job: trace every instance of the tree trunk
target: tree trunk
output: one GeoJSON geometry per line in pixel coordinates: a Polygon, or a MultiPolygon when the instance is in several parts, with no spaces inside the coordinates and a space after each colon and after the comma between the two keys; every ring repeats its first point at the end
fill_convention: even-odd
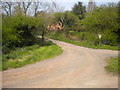
{"type": "Polygon", "coordinates": [[[69,28],[65,29],[65,36],[68,37],[69,35],[69,29],[67,29],[69,28]]]}
{"type": "Polygon", "coordinates": [[[44,33],[45,33],[43,29],[42,34],[42,43],[44,40],[44,33]]]}

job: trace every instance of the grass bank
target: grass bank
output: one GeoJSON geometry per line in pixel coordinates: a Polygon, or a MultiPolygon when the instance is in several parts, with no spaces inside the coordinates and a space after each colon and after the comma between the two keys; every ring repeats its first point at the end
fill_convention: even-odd
{"type": "Polygon", "coordinates": [[[29,46],[23,48],[19,48],[10,52],[9,54],[6,54],[2,56],[2,70],[6,70],[10,68],[18,68],[24,66],[28,64],[36,63],[36,62],[44,60],[50,58],[54,57],[62,53],[62,51],[60,47],[55,44],[51,44],[53,45],[45,46],[41,46],[37,45],[29,46]]]}
{"type": "MultiPolygon", "coordinates": [[[[95,45],[91,42],[93,41],[90,42],[86,40],[84,40],[76,39],[76,40],[69,37],[70,38],[66,37],[65,37],[64,33],[53,33],[50,35],[46,35],[46,37],[57,40],[65,42],[76,45],[90,48],[97,49],[105,49],[116,50],[120,50],[120,48],[117,47],[119,46],[112,46],[103,44],[95,45]]],[[[79,38],[76,36],[78,35],[74,36],[74,38],[79,38]]]]}
{"type": "Polygon", "coordinates": [[[114,74],[118,74],[118,71],[120,74],[120,65],[119,61],[120,63],[120,58],[112,58],[114,57],[110,58],[107,60],[108,64],[105,68],[106,68],[107,71],[113,73],[114,74]]]}

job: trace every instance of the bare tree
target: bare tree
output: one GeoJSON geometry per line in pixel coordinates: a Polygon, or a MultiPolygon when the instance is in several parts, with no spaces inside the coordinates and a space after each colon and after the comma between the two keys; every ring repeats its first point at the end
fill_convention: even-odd
{"type": "Polygon", "coordinates": [[[52,3],[48,2],[50,3],[46,3],[46,11],[50,13],[61,12],[64,10],[64,7],[60,6],[55,2],[50,2],[52,3]]]}
{"type": "Polygon", "coordinates": [[[23,15],[22,6],[21,8],[22,3],[20,2],[16,2],[14,6],[13,15],[18,16],[19,16],[23,15]]]}
{"type": "Polygon", "coordinates": [[[21,4],[23,3],[19,2],[16,2],[16,3],[19,8],[20,11],[21,9],[21,4]]]}
{"type": "Polygon", "coordinates": [[[37,14],[41,7],[42,3],[43,2],[33,2],[34,14],[35,18],[37,15],[37,14]]]}
{"type": "Polygon", "coordinates": [[[9,16],[13,15],[12,14],[12,10],[13,2],[1,2],[2,6],[2,13],[5,13],[9,16]]]}
{"type": "Polygon", "coordinates": [[[7,9],[6,3],[5,2],[1,2],[2,8],[2,13],[5,14],[9,16],[9,11],[7,9]]]}
{"type": "Polygon", "coordinates": [[[22,2],[23,12],[25,15],[26,17],[28,9],[30,6],[32,2],[22,2]]]}

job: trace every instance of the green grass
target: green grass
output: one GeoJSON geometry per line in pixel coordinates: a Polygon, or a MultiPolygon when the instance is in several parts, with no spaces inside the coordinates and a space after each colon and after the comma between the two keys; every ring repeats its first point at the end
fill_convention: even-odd
{"type": "Polygon", "coordinates": [[[8,54],[3,55],[2,58],[2,70],[6,70],[10,68],[18,68],[24,66],[28,64],[36,63],[36,62],[44,60],[50,58],[54,57],[62,53],[62,51],[60,47],[55,44],[47,46],[41,46],[37,45],[31,46],[26,47],[17,49],[12,51],[8,54]]]}
{"type": "Polygon", "coordinates": [[[88,48],[101,49],[107,49],[114,50],[118,50],[118,47],[117,46],[103,45],[95,45],[91,44],[86,41],[79,41],[71,40],[67,39],[69,40],[60,40],[71,44],[72,44],[80,46],[88,47],[88,48]]]}
{"type": "MultiPolygon", "coordinates": [[[[105,67],[108,72],[112,72],[113,74],[117,74],[118,72],[119,71],[120,71],[120,62],[119,64],[120,60],[119,62],[120,58],[110,58],[107,60],[108,63],[109,64],[105,67]]],[[[120,72],[119,72],[119,73],[120,73],[120,72]]]]}
{"type": "Polygon", "coordinates": [[[120,48],[117,47],[119,46],[113,46],[101,44],[99,45],[95,45],[91,43],[93,42],[89,42],[86,40],[78,40],[80,41],[76,40],[73,40],[70,38],[65,37],[63,33],[59,33],[61,34],[58,33],[57,34],[49,35],[46,36],[46,37],[57,40],[66,42],[72,44],[85,47],[96,49],[105,49],[116,50],[120,50],[120,48]]]}

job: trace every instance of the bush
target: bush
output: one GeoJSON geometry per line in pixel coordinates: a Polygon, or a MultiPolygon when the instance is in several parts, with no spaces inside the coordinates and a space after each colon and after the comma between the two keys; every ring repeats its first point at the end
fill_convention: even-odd
{"type": "Polygon", "coordinates": [[[37,33],[43,30],[44,28],[43,22],[42,19],[38,18],[30,17],[24,17],[20,16],[22,17],[5,17],[3,18],[2,35],[3,53],[8,53],[10,50],[11,49],[15,47],[20,47],[33,45],[35,42],[37,33]]]}
{"type": "Polygon", "coordinates": [[[117,44],[118,42],[118,21],[117,23],[118,19],[117,21],[118,17],[118,9],[116,5],[112,5],[112,7],[110,7],[111,3],[110,5],[102,7],[100,7],[93,11],[86,14],[86,18],[85,16],[84,20],[82,20],[83,25],[87,28],[87,32],[92,32],[90,34],[92,35],[90,36],[91,35],[87,35],[87,37],[89,36],[88,41],[89,39],[93,40],[91,39],[95,40],[93,39],[97,40],[96,36],[99,34],[103,35],[102,36],[102,41],[104,41],[108,42],[109,45],[119,45],[117,44]],[[95,35],[95,39],[94,37],[95,35]]]}
{"type": "Polygon", "coordinates": [[[12,18],[8,17],[10,18],[6,17],[4,19],[3,17],[2,24],[3,22],[2,29],[2,44],[3,48],[2,46],[3,52],[3,53],[7,53],[10,49],[11,48],[15,46],[15,44],[12,44],[17,42],[21,41],[20,40],[18,31],[14,29],[13,24],[14,26],[13,20],[12,22],[12,18]]]}

